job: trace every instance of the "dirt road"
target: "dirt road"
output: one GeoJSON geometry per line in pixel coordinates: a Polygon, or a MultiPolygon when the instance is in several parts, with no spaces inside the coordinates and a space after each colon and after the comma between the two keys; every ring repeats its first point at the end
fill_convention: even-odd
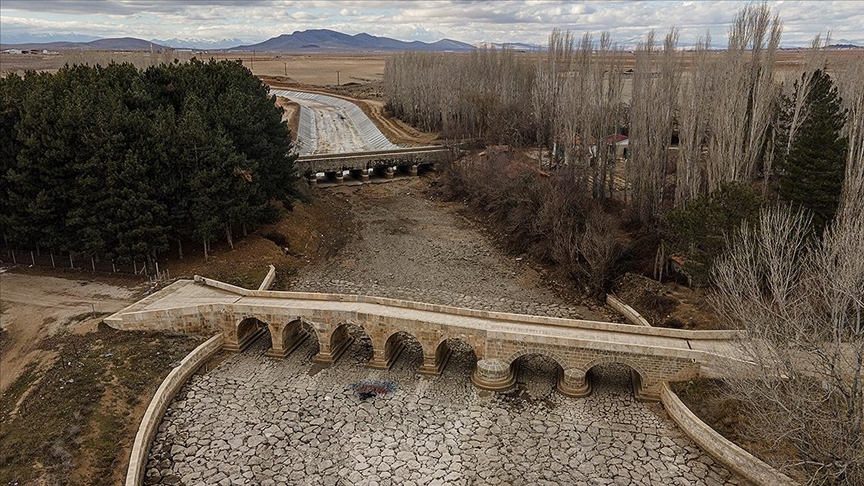
{"type": "Polygon", "coordinates": [[[303,271],[293,280],[293,289],[306,291],[356,293],[491,310],[575,318],[608,319],[605,308],[566,300],[545,287],[543,275],[520,259],[503,254],[475,224],[458,214],[458,204],[437,201],[429,196],[429,177],[404,179],[391,183],[365,185],[322,190],[322,197],[344,198],[351,209],[350,213],[358,229],[348,240],[343,248],[331,261],[303,271]]]}
{"type": "Polygon", "coordinates": [[[0,273],[0,305],[2,309],[2,328],[5,332],[2,357],[0,361],[0,392],[4,391],[28,364],[35,361],[45,362],[50,360],[51,352],[39,349],[41,342],[63,330],[72,332],[79,331],[82,325],[93,327],[98,320],[92,318],[92,314],[116,312],[134,301],[133,296],[141,291],[121,286],[82,280],[78,281],[51,277],[13,273],[0,273]]]}

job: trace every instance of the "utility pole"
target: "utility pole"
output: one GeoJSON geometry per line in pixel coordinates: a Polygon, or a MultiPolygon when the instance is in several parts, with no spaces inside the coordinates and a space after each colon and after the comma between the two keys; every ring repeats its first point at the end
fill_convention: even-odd
{"type": "Polygon", "coordinates": [[[337,86],[339,86],[341,85],[339,75],[340,75],[340,71],[338,70],[336,71],[337,77],[337,86]]]}
{"type": "Polygon", "coordinates": [[[284,75],[287,76],[287,62],[284,62],[284,75]]]}

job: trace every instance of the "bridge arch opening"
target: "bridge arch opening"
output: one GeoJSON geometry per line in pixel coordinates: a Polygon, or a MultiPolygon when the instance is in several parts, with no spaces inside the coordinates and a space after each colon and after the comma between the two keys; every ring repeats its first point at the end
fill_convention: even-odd
{"type": "Polygon", "coordinates": [[[398,371],[413,371],[418,370],[424,363],[423,348],[420,342],[415,336],[408,332],[404,331],[399,331],[390,335],[385,342],[382,356],[379,350],[376,350],[376,360],[381,367],[388,368],[398,371]]]}
{"type": "Polygon", "coordinates": [[[265,343],[260,345],[262,354],[270,348],[270,339],[262,340],[265,336],[269,338],[270,334],[267,322],[258,318],[253,316],[243,318],[237,325],[236,332],[236,340],[229,339],[225,347],[226,349],[241,352],[256,343],[265,343]]]}
{"type": "Polygon", "coordinates": [[[478,360],[478,356],[472,345],[466,341],[459,338],[448,338],[440,341],[435,352],[435,365],[440,373],[445,373],[449,376],[460,376],[469,379],[472,374],[478,360]]]}
{"type": "Polygon", "coordinates": [[[516,378],[516,388],[534,398],[547,398],[558,389],[558,384],[564,372],[563,364],[556,358],[540,352],[525,352],[510,362],[510,373],[516,378]]]}
{"type": "Polygon", "coordinates": [[[623,360],[609,359],[604,359],[590,363],[585,374],[585,379],[590,389],[590,394],[625,396],[635,397],[639,392],[644,374],[634,365],[623,360]]]}
{"type": "Polygon", "coordinates": [[[295,353],[300,353],[306,357],[311,357],[315,355],[319,352],[320,348],[318,337],[312,324],[301,319],[297,318],[290,321],[281,326],[279,325],[269,327],[272,337],[272,348],[267,352],[268,356],[279,357],[285,357],[290,354],[295,353]]]}
{"type": "Polygon", "coordinates": [[[329,345],[334,361],[338,359],[344,353],[344,357],[349,363],[364,365],[371,361],[374,354],[374,350],[371,338],[364,328],[353,323],[347,322],[341,324],[333,330],[329,337],[329,345]]]}

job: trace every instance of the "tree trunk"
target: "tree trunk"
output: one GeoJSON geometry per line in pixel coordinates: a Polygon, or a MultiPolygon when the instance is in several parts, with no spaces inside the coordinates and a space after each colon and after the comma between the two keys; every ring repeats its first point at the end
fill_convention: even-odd
{"type": "Polygon", "coordinates": [[[183,250],[182,246],[182,242],[180,238],[177,238],[178,250],[178,255],[180,260],[183,260],[184,258],[183,250]]]}
{"type": "Polygon", "coordinates": [[[228,244],[232,251],[234,248],[231,227],[230,223],[226,223],[225,226],[225,230],[226,240],[228,244]]]}
{"type": "Polygon", "coordinates": [[[208,251],[208,243],[206,239],[204,239],[203,242],[204,254],[205,258],[205,262],[207,261],[209,256],[208,251]]]}

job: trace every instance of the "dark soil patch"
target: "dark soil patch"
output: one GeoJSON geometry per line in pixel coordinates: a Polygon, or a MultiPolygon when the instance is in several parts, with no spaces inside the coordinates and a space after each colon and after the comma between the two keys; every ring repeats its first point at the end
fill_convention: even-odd
{"type": "Polygon", "coordinates": [[[722,380],[698,379],[669,385],[687,407],[700,419],[724,437],[772,466],[782,469],[784,473],[801,482],[806,482],[806,474],[799,470],[788,470],[788,465],[797,463],[795,448],[786,442],[777,443],[757,440],[747,434],[747,413],[745,405],[731,395],[727,386],[722,380]]]}
{"type": "Polygon", "coordinates": [[[691,289],[674,282],[662,283],[639,274],[627,273],[616,282],[612,293],[643,316],[652,326],[672,328],[704,330],[716,329],[720,328],[718,318],[707,302],[705,289],[691,289]]]}
{"type": "Polygon", "coordinates": [[[40,480],[49,484],[64,485],[69,484],[112,485],[121,483],[128,463],[129,452],[142,415],[151,396],[163,378],[201,340],[185,336],[148,332],[117,331],[101,324],[96,332],[78,335],[62,334],[46,340],[41,347],[59,352],[60,356],[55,364],[40,374],[32,365],[10,387],[0,400],[0,484],[26,484],[40,480]],[[16,404],[34,383],[33,388],[16,410],[16,404]]]}

